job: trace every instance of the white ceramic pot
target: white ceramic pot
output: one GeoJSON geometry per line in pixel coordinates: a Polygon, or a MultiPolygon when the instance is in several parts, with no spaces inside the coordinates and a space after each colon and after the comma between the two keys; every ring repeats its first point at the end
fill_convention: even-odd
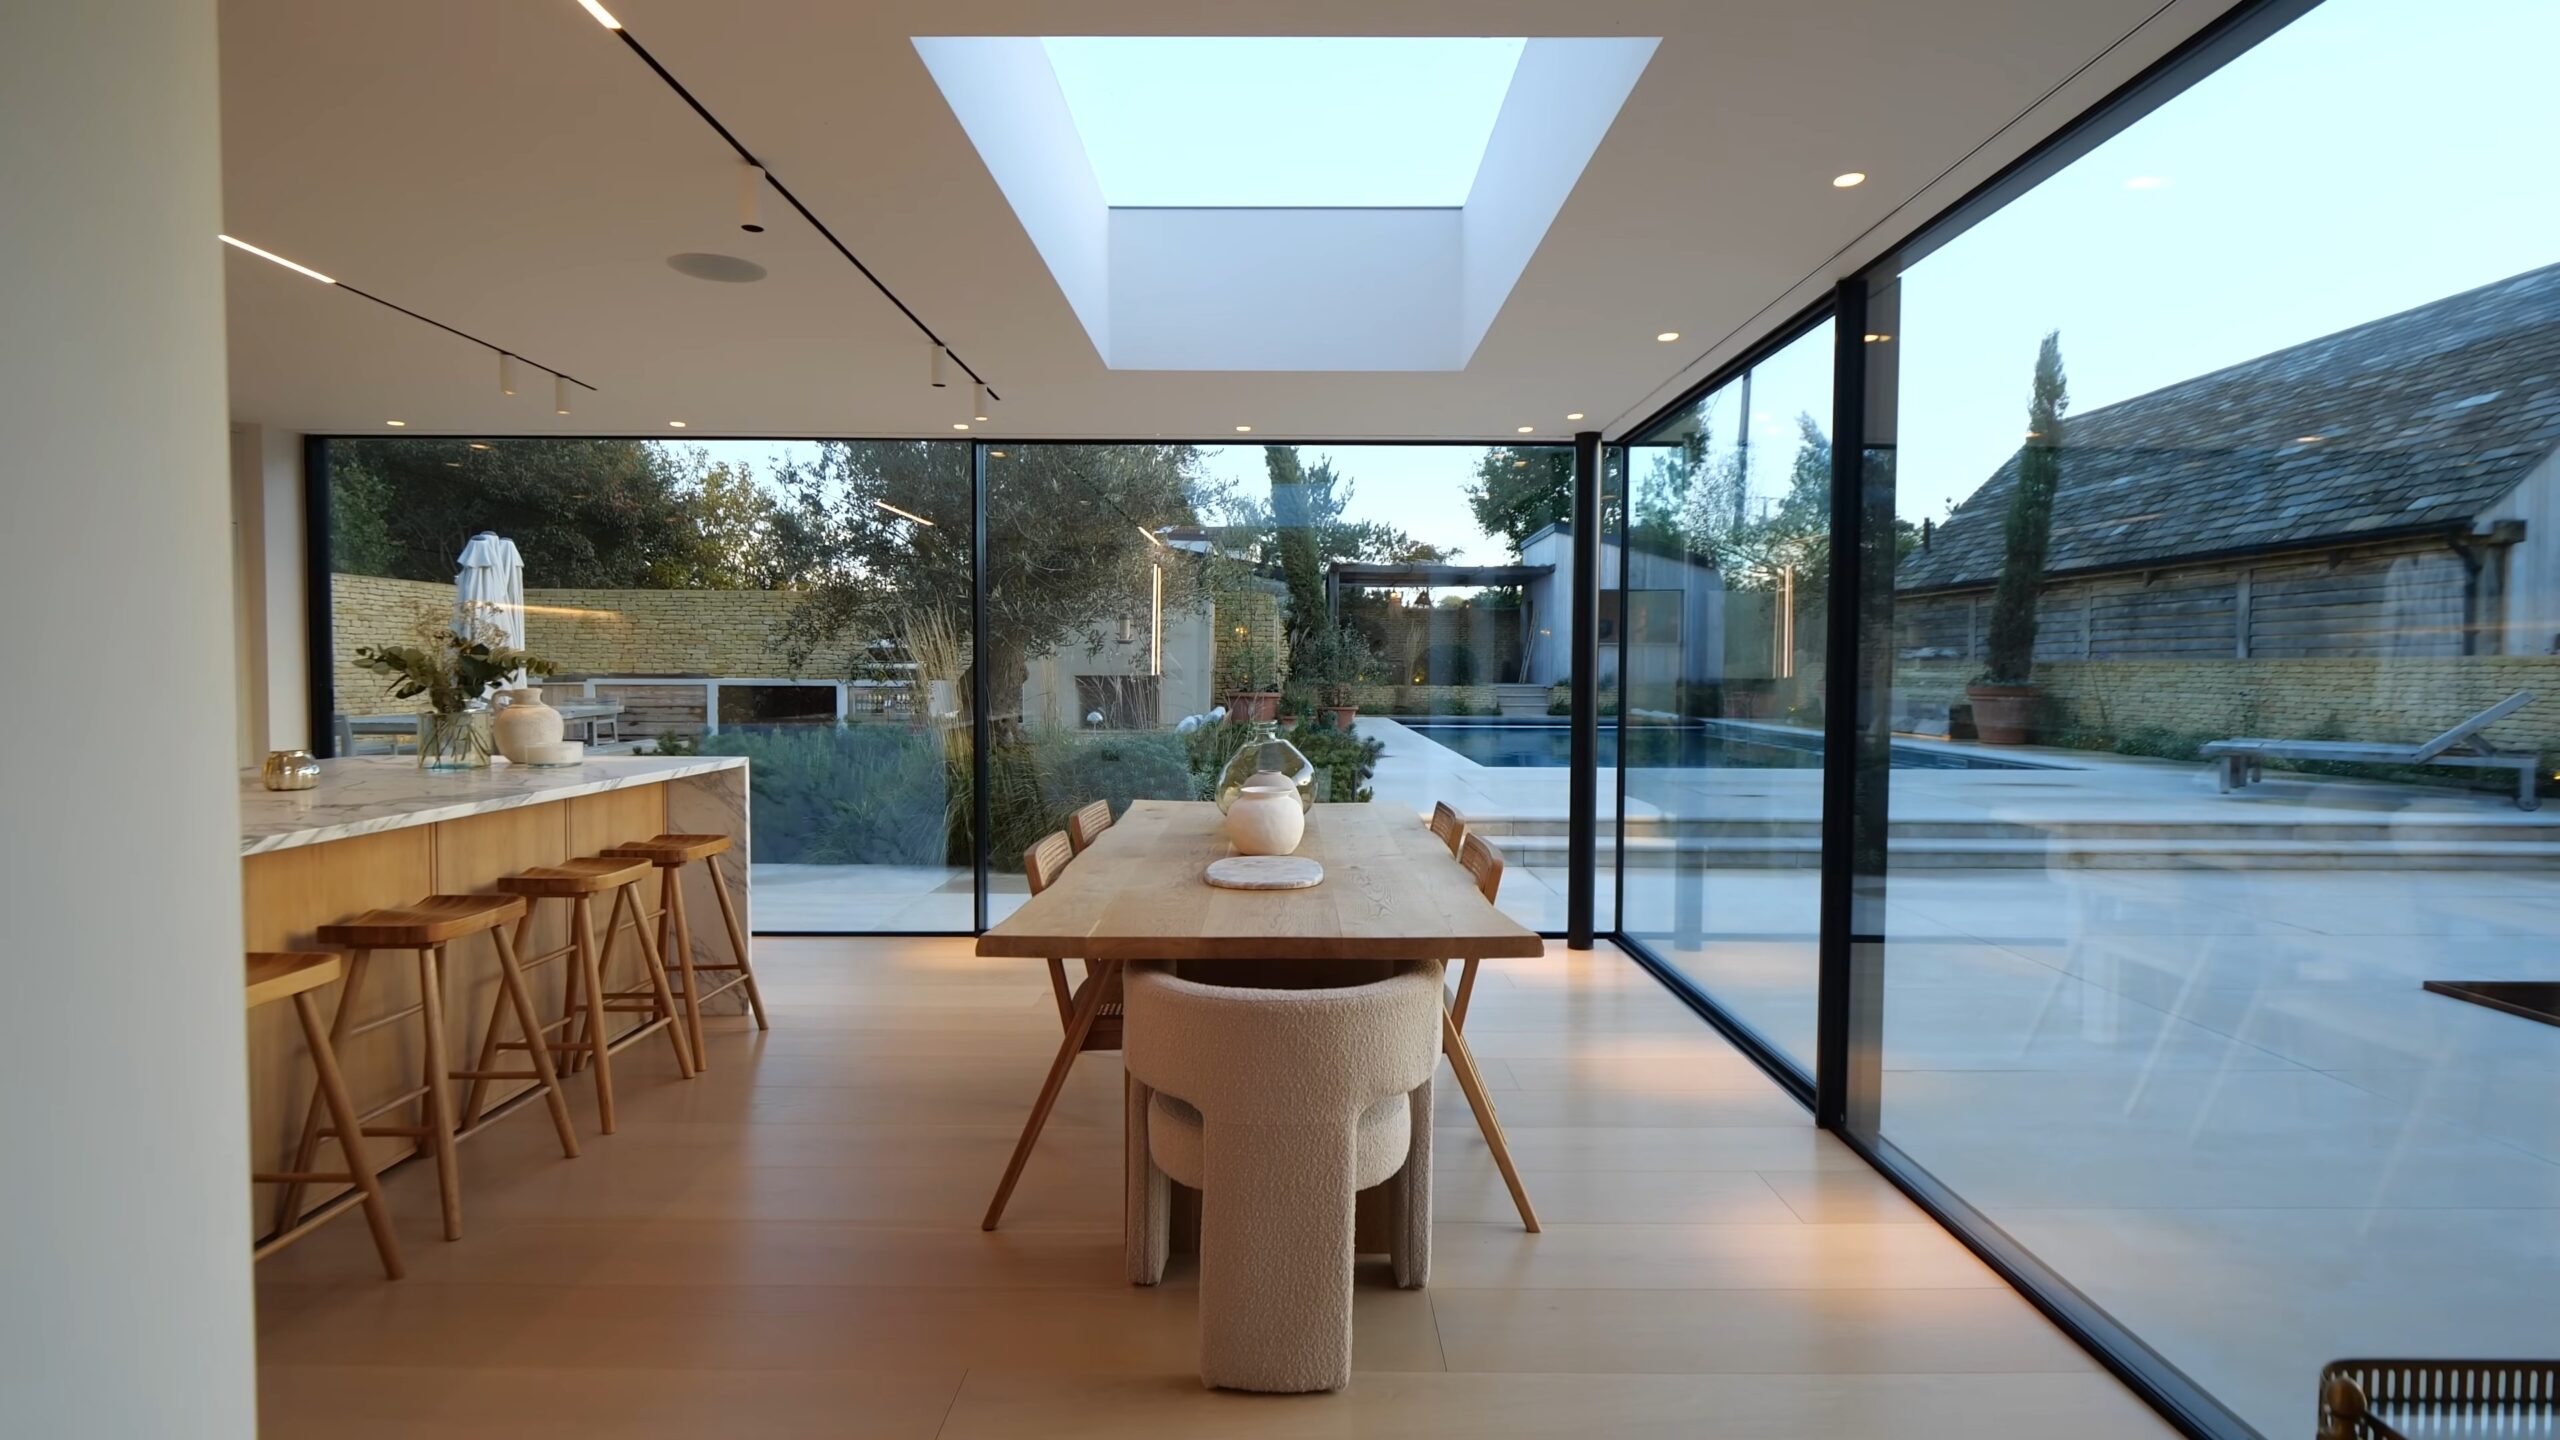
{"type": "Polygon", "coordinates": [[[1285,776],[1273,771],[1254,777],[1241,787],[1223,822],[1229,839],[1239,855],[1285,855],[1293,853],[1303,837],[1306,817],[1294,784],[1285,776]]]}
{"type": "Polygon", "coordinates": [[[538,687],[524,687],[501,691],[503,704],[494,720],[495,742],[500,753],[513,764],[531,764],[535,749],[560,743],[565,735],[565,721],[558,711],[541,702],[542,690],[538,687]]]}

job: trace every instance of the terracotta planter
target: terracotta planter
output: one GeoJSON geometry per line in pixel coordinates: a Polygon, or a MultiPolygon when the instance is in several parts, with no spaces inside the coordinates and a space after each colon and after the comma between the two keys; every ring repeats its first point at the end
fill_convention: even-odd
{"type": "Polygon", "coordinates": [[[1358,713],[1356,705],[1329,705],[1322,707],[1322,712],[1332,720],[1336,728],[1347,733],[1352,730],[1358,713]]]}
{"type": "Polygon", "coordinates": [[[1278,692],[1248,692],[1232,692],[1227,698],[1229,721],[1256,722],[1276,720],[1280,696],[1278,692]]]}
{"type": "Polygon", "coordinates": [[[1982,743],[1997,745],[2027,744],[2034,726],[2042,692],[2040,686],[1975,684],[1967,687],[1967,696],[1971,704],[1977,737],[1982,743]]]}

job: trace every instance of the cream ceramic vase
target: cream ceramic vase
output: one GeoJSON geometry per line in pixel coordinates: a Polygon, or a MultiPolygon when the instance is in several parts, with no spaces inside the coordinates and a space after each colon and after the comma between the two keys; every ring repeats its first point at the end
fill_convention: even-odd
{"type": "Polygon", "coordinates": [[[504,703],[495,720],[495,742],[500,753],[513,764],[529,764],[536,749],[562,741],[565,733],[565,721],[559,712],[541,701],[542,691],[539,687],[521,687],[500,692],[504,703]]]}
{"type": "Polygon", "coordinates": [[[1294,852],[1303,837],[1306,816],[1293,781],[1278,772],[1263,772],[1242,785],[1224,819],[1225,828],[1231,844],[1239,855],[1286,855],[1294,852]]]}

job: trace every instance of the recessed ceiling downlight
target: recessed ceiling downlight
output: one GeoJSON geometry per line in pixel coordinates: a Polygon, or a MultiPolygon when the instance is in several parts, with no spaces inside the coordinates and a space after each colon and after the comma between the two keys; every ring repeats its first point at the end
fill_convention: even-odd
{"type": "Polygon", "coordinates": [[[1864,172],[1850,171],[1835,176],[1830,183],[1835,188],[1853,188],[1865,182],[1868,177],[1864,172]]]}
{"type": "Polygon", "coordinates": [[[707,252],[684,252],[667,257],[666,264],[680,274],[701,280],[724,283],[750,283],[764,279],[769,273],[765,267],[743,257],[707,252]]]}

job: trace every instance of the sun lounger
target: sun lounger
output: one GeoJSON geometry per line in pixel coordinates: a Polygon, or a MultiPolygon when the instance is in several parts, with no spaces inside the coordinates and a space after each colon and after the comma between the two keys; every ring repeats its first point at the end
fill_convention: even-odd
{"type": "Polygon", "coordinates": [[[2228,794],[2260,779],[2261,763],[2268,760],[2304,760],[2418,766],[2430,765],[2485,769],[2511,769],[2517,773],[2516,806],[2527,811],[2538,808],[2536,785],[2542,765],[2538,753],[2499,750],[2480,734],[2490,725],[2530,704],[2536,696],[2520,691],[2423,743],[2407,744],[2242,738],[2210,742],[2200,752],[2216,763],[2218,791],[2228,794]]]}

